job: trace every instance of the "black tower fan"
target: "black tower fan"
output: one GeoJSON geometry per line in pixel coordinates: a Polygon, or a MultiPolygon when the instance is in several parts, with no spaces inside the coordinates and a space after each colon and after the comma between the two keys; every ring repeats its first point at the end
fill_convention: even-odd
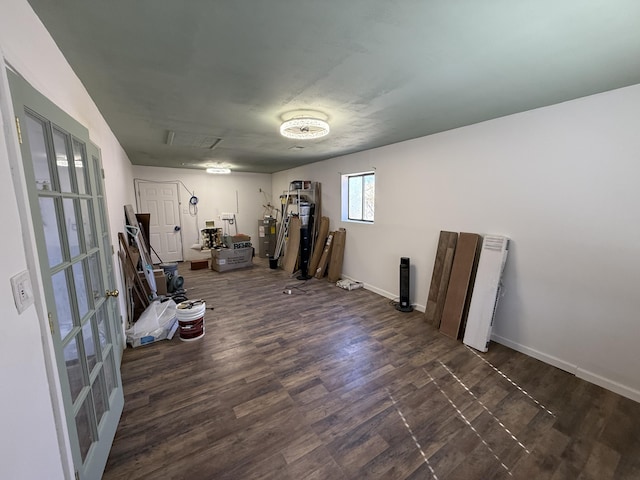
{"type": "Polygon", "coordinates": [[[400,291],[398,304],[396,305],[396,309],[403,312],[409,312],[414,311],[409,298],[410,282],[410,261],[409,257],[401,257],[399,272],[400,291]]]}

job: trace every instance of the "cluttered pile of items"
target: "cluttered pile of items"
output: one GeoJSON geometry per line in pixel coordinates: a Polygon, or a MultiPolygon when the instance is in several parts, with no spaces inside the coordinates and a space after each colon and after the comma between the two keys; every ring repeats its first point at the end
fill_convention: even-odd
{"type": "MultiPolygon", "coordinates": [[[[252,266],[252,260],[254,252],[250,236],[242,233],[238,233],[236,213],[223,213],[219,216],[223,223],[223,227],[216,227],[213,220],[205,222],[206,226],[200,230],[200,242],[192,246],[194,250],[211,253],[211,269],[218,272],[223,272],[252,266]]],[[[208,260],[192,261],[192,269],[208,268],[208,260]]]]}
{"type": "Polygon", "coordinates": [[[217,242],[211,247],[211,269],[218,272],[222,272],[251,266],[254,253],[250,235],[238,233],[236,213],[222,213],[221,217],[224,227],[216,229],[217,235],[217,242]]]}
{"type": "Polygon", "coordinates": [[[119,256],[124,277],[127,312],[127,321],[126,338],[129,345],[135,347],[173,338],[175,332],[179,330],[180,339],[184,341],[196,340],[204,336],[204,312],[206,308],[205,302],[201,300],[188,300],[183,278],[178,273],[178,263],[161,263],[155,269],[151,257],[151,250],[159,257],[149,242],[148,234],[149,214],[135,214],[131,205],[125,205],[126,233],[119,232],[119,256]]]}
{"type": "MultiPolygon", "coordinates": [[[[297,271],[301,273],[296,277],[300,280],[307,280],[313,277],[320,279],[326,276],[331,283],[336,283],[341,277],[346,235],[346,231],[343,227],[331,232],[329,217],[322,216],[321,201],[321,183],[307,180],[297,180],[290,183],[289,189],[280,196],[282,207],[281,217],[282,221],[273,253],[269,253],[269,266],[273,269],[281,268],[292,275],[297,271]]],[[[350,290],[361,287],[360,282],[343,283],[339,287],[350,290]]]]}

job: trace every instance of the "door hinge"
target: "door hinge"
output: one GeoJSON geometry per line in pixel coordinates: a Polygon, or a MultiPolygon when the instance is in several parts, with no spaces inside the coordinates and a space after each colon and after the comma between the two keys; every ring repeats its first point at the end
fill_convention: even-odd
{"type": "Polygon", "coordinates": [[[105,179],[105,175],[104,168],[101,168],[101,173],[103,181],[105,179]]]}
{"type": "Polygon", "coordinates": [[[48,312],[48,320],[51,334],[53,335],[54,333],[54,328],[53,323],[52,316],[51,312],[48,312]]]}
{"type": "Polygon", "coordinates": [[[21,129],[19,117],[15,117],[17,132],[19,144],[23,144],[21,129]]]}

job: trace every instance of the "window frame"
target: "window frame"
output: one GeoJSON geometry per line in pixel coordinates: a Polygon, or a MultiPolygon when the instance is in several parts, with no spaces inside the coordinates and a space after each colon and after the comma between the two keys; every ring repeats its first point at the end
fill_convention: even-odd
{"type": "Polygon", "coordinates": [[[347,222],[360,223],[369,225],[374,224],[375,220],[375,171],[368,171],[345,174],[342,174],[342,216],[341,220],[347,222]],[[349,209],[351,194],[350,179],[360,177],[362,178],[362,188],[361,193],[362,203],[361,218],[352,218],[350,215],[350,209],[349,209]],[[369,220],[364,218],[365,206],[365,177],[369,177],[373,178],[373,219],[369,220]]]}

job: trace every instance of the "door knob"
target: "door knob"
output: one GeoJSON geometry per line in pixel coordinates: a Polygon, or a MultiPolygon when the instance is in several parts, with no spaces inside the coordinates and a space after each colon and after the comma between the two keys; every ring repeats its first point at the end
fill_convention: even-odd
{"type": "Polygon", "coordinates": [[[106,290],[106,293],[105,291],[106,296],[114,297],[118,297],[119,293],[120,292],[116,289],[111,291],[110,290],[106,290]]]}
{"type": "Polygon", "coordinates": [[[177,232],[181,230],[181,227],[179,226],[174,226],[174,231],[177,232]]]}

